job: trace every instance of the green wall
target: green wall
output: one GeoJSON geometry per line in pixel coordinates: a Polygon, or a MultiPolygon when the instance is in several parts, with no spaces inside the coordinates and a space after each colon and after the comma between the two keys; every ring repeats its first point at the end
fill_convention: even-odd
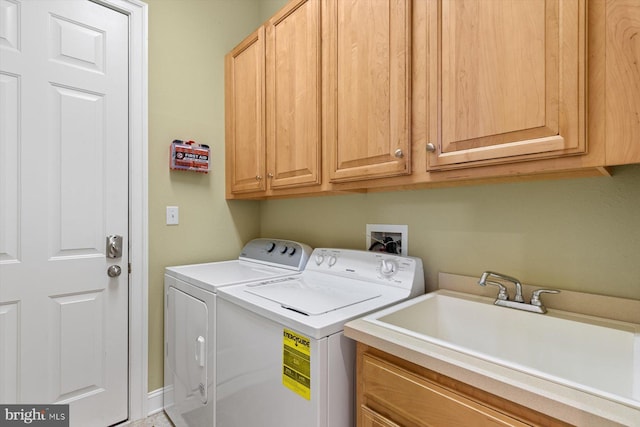
{"type": "Polygon", "coordinates": [[[235,258],[246,241],[259,236],[259,204],[255,202],[225,202],[224,194],[224,55],[262,23],[262,13],[255,0],[147,0],[149,7],[149,371],[148,388],[150,392],[163,386],[163,273],[165,266],[235,258]],[[210,146],[212,151],[212,171],[207,175],[181,171],[170,171],[168,165],[169,144],[175,139],[191,139],[210,146]],[[165,226],[165,208],[170,205],[179,207],[179,226],[165,226]]]}
{"type": "Polygon", "coordinates": [[[306,242],[313,247],[325,246],[364,249],[366,240],[366,224],[407,224],[408,230],[408,254],[422,258],[425,266],[427,286],[432,290],[436,288],[438,271],[478,276],[485,270],[493,270],[514,276],[528,284],[629,298],[640,299],[640,165],[617,167],[613,177],[470,186],[453,188],[265,201],[261,207],[261,236],[281,236],[306,242]]]}
{"type": "Polygon", "coordinates": [[[409,228],[409,253],[424,260],[428,287],[434,289],[438,270],[477,276],[486,268],[517,276],[525,283],[640,299],[640,166],[616,167],[615,177],[466,187],[255,202],[245,201],[226,202],[224,198],[224,55],[284,4],[285,0],[147,0],[149,7],[149,373],[148,390],[153,391],[163,386],[163,271],[165,266],[235,258],[245,241],[260,236],[296,239],[314,246],[364,248],[366,223],[408,224],[409,228]],[[192,139],[212,147],[212,171],[207,175],[168,170],[168,145],[174,139],[192,139]],[[168,204],[180,207],[180,226],[165,226],[165,208],[168,204]]]}
{"type": "Polygon", "coordinates": [[[259,4],[260,11],[261,23],[266,21],[277,12],[280,8],[284,6],[287,2],[286,0],[256,0],[259,4]]]}

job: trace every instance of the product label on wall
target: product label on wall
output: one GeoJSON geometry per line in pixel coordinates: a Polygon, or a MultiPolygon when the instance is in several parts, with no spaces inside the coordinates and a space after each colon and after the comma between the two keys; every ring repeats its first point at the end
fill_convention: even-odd
{"type": "Polygon", "coordinates": [[[310,362],[311,356],[310,339],[291,330],[283,329],[283,385],[304,398],[310,401],[310,388],[311,382],[310,373],[311,367],[310,362]]]}

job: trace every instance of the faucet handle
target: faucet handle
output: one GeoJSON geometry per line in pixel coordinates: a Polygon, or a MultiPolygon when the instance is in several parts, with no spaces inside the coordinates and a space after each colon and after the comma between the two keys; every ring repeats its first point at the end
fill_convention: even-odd
{"type": "Polygon", "coordinates": [[[499,288],[499,292],[497,298],[499,300],[508,300],[508,297],[507,288],[503,285],[501,283],[487,280],[486,279],[484,283],[491,285],[496,286],[499,288]]]}
{"type": "Polygon", "coordinates": [[[535,306],[542,307],[542,303],[540,297],[542,293],[556,294],[561,292],[559,290],[547,289],[538,289],[534,291],[533,291],[531,299],[530,304],[535,306]]]}

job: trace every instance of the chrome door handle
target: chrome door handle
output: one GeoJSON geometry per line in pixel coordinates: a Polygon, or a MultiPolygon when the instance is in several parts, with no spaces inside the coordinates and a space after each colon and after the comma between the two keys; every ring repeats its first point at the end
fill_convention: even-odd
{"type": "Polygon", "coordinates": [[[107,270],[107,272],[108,276],[112,278],[120,276],[122,271],[120,266],[116,265],[111,265],[107,270]]]}

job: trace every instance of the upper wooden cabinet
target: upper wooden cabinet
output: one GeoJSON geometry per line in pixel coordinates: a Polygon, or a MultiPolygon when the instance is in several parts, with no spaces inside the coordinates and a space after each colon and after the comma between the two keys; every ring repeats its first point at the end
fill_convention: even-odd
{"type": "Polygon", "coordinates": [[[411,0],[323,0],[323,94],[324,116],[323,139],[326,149],[330,182],[351,181],[394,176],[411,173],[410,131],[411,25],[411,0]]]}
{"type": "Polygon", "coordinates": [[[428,142],[428,170],[447,169],[581,153],[586,151],[585,119],[586,113],[585,83],[586,11],[584,0],[528,0],[524,1],[502,0],[441,0],[430,2],[423,10],[427,32],[426,53],[420,59],[427,76],[428,142]]]}
{"type": "Polygon", "coordinates": [[[640,1],[635,0],[606,1],[606,34],[604,41],[606,52],[605,88],[606,100],[606,113],[605,120],[607,147],[606,157],[608,165],[616,165],[640,162],[640,66],[640,36],[640,1]]]}
{"type": "Polygon", "coordinates": [[[320,2],[316,0],[299,0],[290,3],[228,54],[225,59],[226,91],[226,164],[227,198],[234,194],[267,195],[272,190],[300,187],[319,184],[321,179],[320,168],[321,163],[320,60],[320,2]]]}
{"type": "Polygon", "coordinates": [[[264,70],[265,66],[264,53],[264,28],[261,27],[225,56],[225,144],[226,194],[265,191],[265,147],[264,70]]]}
{"type": "Polygon", "coordinates": [[[509,180],[515,177],[574,177],[608,174],[607,166],[640,162],[640,71],[636,65],[640,60],[640,2],[633,0],[290,0],[279,12],[226,56],[226,170],[228,198],[261,198],[336,192],[429,187],[459,182],[509,180]]]}
{"type": "Polygon", "coordinates": [[[321,95],[320,60],[321,56],[320,5],[319,0],[300,0],[290,3],[269,21],[266,27],[266,57],[267,61],[266,76],[267,158],[268,185],[274,189],[319,184],[321,179],[320,169],[321,163],[321,95]]]}

